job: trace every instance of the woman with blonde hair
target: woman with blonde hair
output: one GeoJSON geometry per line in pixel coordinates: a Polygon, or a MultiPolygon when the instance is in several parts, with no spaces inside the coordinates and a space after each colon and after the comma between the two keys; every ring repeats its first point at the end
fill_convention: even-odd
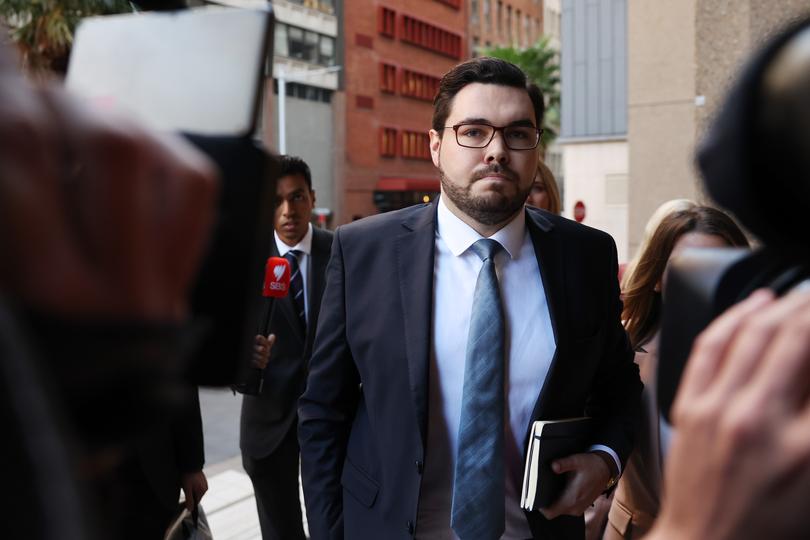
{"type": "Polygon", "coordinates": [[[561,211],[561,203],[559,191],[556,181],[552,172],[541,159],[538,163],[537,172],[529,194],[526,201],[527,205],[533,206],[547,211],[559,215],[561,211]]]}
{"type": "Polygon", "coordinates": [[[639,253],[637,264],[625,281],[623,319],[630,341],[636,352],[635,359],[645,386],[642,396],[642,418],[635,448],[630,457],[615,492],[608,516],[608,522],[604,535],[604,540],[639,539],[648,532],[660,506],[663,459],[668,444],[669,426],[659,421],[655,385],[658,339],[662,307],[665,300],[662,294],[666,279],[666,270],[669,260],[686,248],[717,247],[748,247],[747,238],[729,216],[714,208],[694,205],[690,208],[665,214],[653,231],[648,242],[639,253]]]}

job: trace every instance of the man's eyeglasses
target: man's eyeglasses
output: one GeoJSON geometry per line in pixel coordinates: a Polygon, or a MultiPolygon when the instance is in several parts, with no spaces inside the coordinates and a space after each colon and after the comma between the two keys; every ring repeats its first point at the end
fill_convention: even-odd
{"type": "Polygon", "coordinates": [[[492,140],[497,131],[501,131],[506,146],[512,150],[528,150],[536,148],[543,132],[543,128],[536,128],[532,126],[507,126],[499,127],[488,124],[476,124],[461,123],[451,126],[445,126],[444,129],[454,129],[457,143],[461,146],[469,148],[485,148],[492,140]]]}

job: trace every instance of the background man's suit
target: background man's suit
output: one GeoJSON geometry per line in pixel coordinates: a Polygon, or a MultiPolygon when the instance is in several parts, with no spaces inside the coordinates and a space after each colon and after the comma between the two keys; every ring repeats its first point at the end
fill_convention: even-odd
{"type": "MultiPolygon", "coordinates": [[[[286,540],[301,537],[302,525],[298,492],[298,471],[299,455],[297,439],[297,407],[298,399],[305,387],[310,355],[325,283],[325,274],[333,236],[329,231],[313,228],[310,262],[306,285],[308,300],[308,330],[302,330],[291,296],[277,300],[268,329],[277,336],[264,375],[264,387],[261,396],[244,396],[241,415],[240,442],[244,465],[254,484],[263,532],[268,530],[268,524],[278,537],[286,540]]],[[[277,246],[273,241],[270,256],[278,256],[277,246]]]]}
{"type": "MultiPolygon", "coordinates": [[[[428,385],[436,216],[436,202],[370,218],[340,228],[336,233],[307,388],[299,408],[303,479],[310,531],[314,540],[325,538],[410,538],[415,530],[418,500],[426,449],[428,385]]],[[[632,353],[619,320],[620,309],[615,245],[609,235],[531,208],[526,220],[541,270],[558,349],[531,419],[556,419],[591,414],[598,423],[592,442],[615,449],[623,464],[632,448],[640,384],[632,353]]],[[[583,538],[584,528],[582,518],[564,517],[549,522],[534,512],[527,517],[535,538],[583,538]]],[[[524,454],[529,432],[524,437],[524,454]]]]}

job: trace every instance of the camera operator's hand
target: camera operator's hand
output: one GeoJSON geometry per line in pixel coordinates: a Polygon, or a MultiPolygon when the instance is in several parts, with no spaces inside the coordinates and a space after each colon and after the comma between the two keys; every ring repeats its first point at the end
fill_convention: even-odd
{"type": "Polygon", "coordinates": [[[214,215],[217,184],[215,173],[208,159],[179,138],[153,135],[126,119],[90,110],[58,89],[34,88],[17,73],[5,51],[0,51],[0,253],[0,291],[28,307],[53,314],[174,321],[185,315],[185,298],[199,263],[214,215]]]}
{"type": "Polygon", "coordinates": [[[661,514],[650,536],[653,540],[691,538],[717,540],[810,538],[810,524],[807,515],[807,502],[810,498],[810,305],[810,292],[794,293],[777,300],[768,292],[760,291],[733,308],[713,323],[698,339],[689,361],[673,410],[675,433],[666,464],[665,495],[661,514]]]}

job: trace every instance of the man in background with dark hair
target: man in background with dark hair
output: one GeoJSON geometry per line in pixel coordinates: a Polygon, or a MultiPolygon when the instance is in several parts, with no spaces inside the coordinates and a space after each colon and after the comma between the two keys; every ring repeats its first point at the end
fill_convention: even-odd
{"type": "Polygon", "coordinates": [[[364,219],[337,229],[322,312],[306,390],[299,407],[303,480],[311,538],[390,539],[412,537],[477,539],[584,538],[582,512],[616,480],[632,448],[641,387],[637,368],[620,319],[616,248],[609,235],[550,214],[523,207],[537,169],[544,104],[541,93],[516,66],[501,60],[480,57],[457,66],[443,77],[435,102],[429,149],[441,177],[441,197],[435,202],[364,219]],[[594,417],[594,432],[582,452],[556,461],[553,470],[568,477],[566,489],[552,506],[540,512],[523,513],[519,495],[531,422],[585,416],[594,417]]]}
{"type": "Polygon", "coordinates": [[[286,257],[291,267],[290,295],[274,301],[268,329],[260,329],[260,333],[271,332],[267,340],[257,335],[257,347],[271,348],[269,360],[256,367],[264,368],[264,387],[261,395],[243,397],[240,436],[243,464],[253,483],[263,539],[304,540],[303,523],[299,500],[299,450],[297,438],[297,403],[305,384],[314,333],[325,283],[325,271],[331,247],[332,232],[312,227],[310,222],[315,199],[309,167],[301,158],[281,155],[280,162],[281,168],[276,190],[275,233],[269,256],[286,257]]]}

